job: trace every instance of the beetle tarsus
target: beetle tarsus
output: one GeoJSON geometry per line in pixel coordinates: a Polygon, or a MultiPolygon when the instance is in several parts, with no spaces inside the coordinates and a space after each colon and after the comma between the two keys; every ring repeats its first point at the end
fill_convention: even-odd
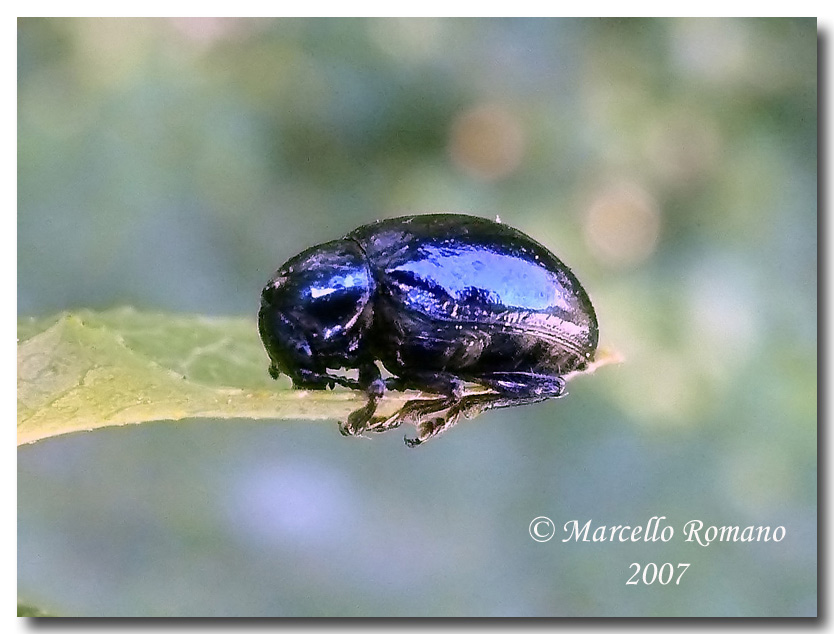
{"type": "Polygon", "coordinates": [[[356,410],[350,414],[347,421],[339,424],[340,432],[344,435],[360,436],[367,431],[379,431],[375,429],[370,429],[373,424],[373,417],[376,412],[378,401],[385,393],[385,384],[380,375],[379,369],[373,363],[360,368],[359,380],[358,384],[364,387],[368,397],[366,405],[356,410]]]}
{"type": "Polygon", "coordinates": [[[349,415],[347,421],[339,424],[339,429],[342,435],[347,436],[361,436],[367,429],[368,424],[376,410],[377,406],[377,399],[371,396],[365,406],[356,410],[349,415]]]}

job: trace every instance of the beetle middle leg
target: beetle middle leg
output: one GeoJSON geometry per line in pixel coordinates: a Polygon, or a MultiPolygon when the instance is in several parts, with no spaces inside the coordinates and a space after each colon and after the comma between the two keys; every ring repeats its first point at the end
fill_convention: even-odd
{"type": "Polygon", "coordinates": [[[408,401],[394,414],[388,417],[375,418],[367,422],[363,431],[381,432],[396,428],[404,423],[423,424],[431,417],[440,425],[443,418],[442,412],[457,403],[464,393],[465,382],[455,375],[444,371],[430,372],[421,372],[417,371],[390,378],[385,382],[387,389],[400,391],[409,389],[438,394],[436,398],[419,398],[408,401]]]}
{"type": "Polygon", "coordinates": [[[391,430],[407,423],[415,425],[418,429],[418,439],[405,438],[405,443],[410,446],[415,446],[423,442],[430,437],[438,435],[455,424],[459,418],[459,414],[454,412],[454,407],[462,401],[451,397],[439,396],[435,398],[421,398],[408,401],[399,410],[389,417],[376,418],[371,423],[367,431],[380,432],[391,430]]]}
{"type": "Polygon", "coordinates": [[[436,398],[418,398],[407,402],[394,414],[386,418],[373,419],[367,431],[387,431],[408,422],[418,427],[418,437],[415,439],[405,438],[406,445],[413,446],[420,444],[430,437],[438,435],[455,424],[461,414],[455,409],[465,395],[465,382],[455,374],[441,371],[411,372],[391,378],[385,383],[389,389],[398,390],[414,389],[437,394],[436,398]]]}
{"type": "Polygon", "coordinates": [[[339,425],[342,435],[360,435],[365,432],[380,432],[395,428],[405,422],[411,422],[425,411],[438,411],[448,407],[459,399],[463,392],[464,382],[452,374],[444,372],[414,372],[383,381],[375,364],[360,368],[359,382],[361,389],[365,389],[368,394],[368,403],[363,407],[353,412],[345,423],[339,425]],[[417,399],[407,402],[395,415],[385,418],[374,418],[378,402],[386,388],[399,391],[411,389],[437,393],[439,397],[432,399],[417,399]]]}

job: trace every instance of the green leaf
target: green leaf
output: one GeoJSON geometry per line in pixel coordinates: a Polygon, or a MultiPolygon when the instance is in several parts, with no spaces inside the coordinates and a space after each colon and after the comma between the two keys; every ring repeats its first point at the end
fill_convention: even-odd
{"type": "MultiPolygon", "coordinates": [[[[267,373],[268,359],[260,341],[254,319],[190,316],[140,312],[129,308],[100,312],[85,310],[43,318],[18,321],[18,445],[58,435],[108,426],[190,418],[255,419],[344,419],[367,401],[362,393],[338,388],[333,391],[295,391],[286,376],[274,382],[267,373]]],[[[389,392],[380,402],[377,415],[390,416],[418,393],[389,392]]],[[[593,368],[620,360],[610,352],[600,353],[593,368]]]]}
{"type": "MultiPolygon", "coordinates": [[[[196,417],[239,419],[342,419],[366,402],[362,394],[348,390],[320,391],[293,390],[287,377],[274,382],[267,373],[268,362],[253,319],[191,316],[144,313],[126,308],[103,312],[81,311],[37,319],[21,319],[18,326],[18,444],[30,443],[47,437],[108,426],[196,417]]],[[[391,393],[381,402],[380,415],[393,413],[414,395],[391,393]]]]}
{"type": "Polygon", "coordinates": [[[18,601],[17,608],[17,617],[43,617],[54,616],[44,612],[38,608],[29,604],[18,601]]]}

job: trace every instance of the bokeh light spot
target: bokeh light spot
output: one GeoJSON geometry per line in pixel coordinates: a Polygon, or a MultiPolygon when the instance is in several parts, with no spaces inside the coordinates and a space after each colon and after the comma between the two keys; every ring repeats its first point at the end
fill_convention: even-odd
{"type": "Polygon", "coordinates": [[[633,266],[645,260],[655,251],[660,231],[660,214],[654,199],[642,188],[632,183],[623,183],[604,189],[592,200],[586,211],[584,229],[587,243],[598,259],[613,267],[633,266]]]}
{"type": "Polygon", "coordinates": [[[523,130],[516,116],[505,108],[494,104],[484,104],[475,107],[459,115],[453,123],[449,147],[450,154],[456,165],[473,177],[489,181],[506,177],[518,168],[524,155],[525,144],[523,130]]]}

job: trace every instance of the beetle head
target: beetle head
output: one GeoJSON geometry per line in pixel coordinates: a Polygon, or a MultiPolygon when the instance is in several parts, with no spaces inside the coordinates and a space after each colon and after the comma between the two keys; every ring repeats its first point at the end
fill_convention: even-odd
{"type": "Polygon", "coordinates": [[[338,240],[311,248],[294,257],[280,268],[263,290],[259,320],[259,332],[272,363],[271,371],[285,373],[297,383],[303,382],[299,374],[304,370],[321,373],[327,368],[354,367],[360,352],[360,344],[370,324],[372,316],[370,301],[373,291],[373,280],[363,253],[354,241],[338,240]]]}

